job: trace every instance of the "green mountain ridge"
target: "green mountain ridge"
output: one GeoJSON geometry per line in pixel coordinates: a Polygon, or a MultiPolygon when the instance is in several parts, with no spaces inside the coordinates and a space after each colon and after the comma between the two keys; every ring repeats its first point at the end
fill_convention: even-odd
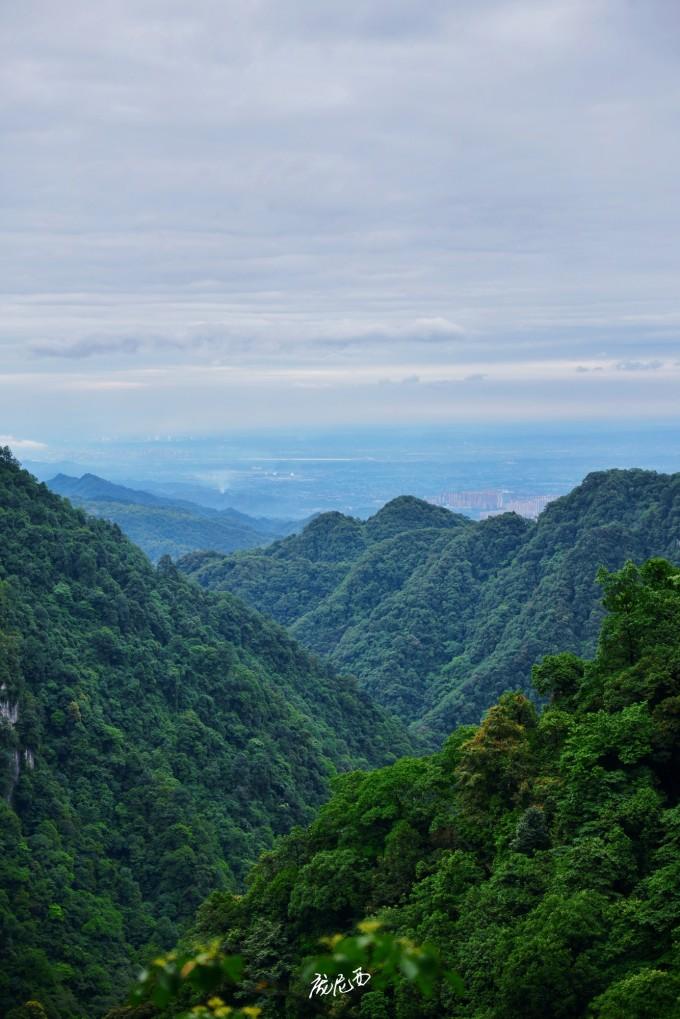
{"type": "Polygon", "coordinates": [[[592,654],[603,615],[594,573],[598,564],[614,570],[630,559],[640,562],[654,555],[677,558],[680,545],[680,476],[633,469],[592,473],[573,492],[549,504],[535,524],[509,513],[476,522],[408,496],[394,501],[364,523],[336,514],[323,514],[299,534],[260,549],[224,557],[210,553],[185,556],[178,568],[210,590],[229,590],[282,623],[305,645],[356,676],[379,702],[390,708],[433,744],[439,742],[459,723],[475,722],[505,689],[530,688],[531,665],[543,655],[562,650],[592,654]]]}
{"type": "Polygon", "coordinates": [[[414,748],[404,729],[346,679],[302,649],[284,630],[229,595],[207,594],[180,575],[167,557],[155,568],[115,525],[86,515],[38,483],[4,450],[0,451],[0,956],[0,1015],[30,997],[39,997],[51,1019],[91,1019],[120,997],[136,961],[173,942],[198,903],[215,887],[238,888],[250,864],[278,835],[311,818],[314,808],[327,797],[330,778],[338,771],[381,764],[414,748]]]}

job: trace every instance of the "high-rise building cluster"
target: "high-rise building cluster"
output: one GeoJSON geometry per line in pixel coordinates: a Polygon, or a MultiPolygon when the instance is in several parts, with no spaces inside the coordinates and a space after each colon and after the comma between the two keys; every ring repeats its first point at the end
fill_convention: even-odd
{"type": "Polygon", "coordinates": [[[528,495],[515,496],[511,493],[495,490],[483,490],[452,492],[445,492],[428,500],[433,504],[455,510],[471,513],[480,520],[502,513],[514,512],[521,516],[531,519],[536,519],[549,503],[559,496],[552,494],[528,495]]]}
{"type": "Polygon", "coordinates": [[[433,504],[452,509],[468,509],[487,510],[500,509],[503,504],[503,493],[499,490],[482,490],[478,491],[446,492],[429,500],[433,504]]]}

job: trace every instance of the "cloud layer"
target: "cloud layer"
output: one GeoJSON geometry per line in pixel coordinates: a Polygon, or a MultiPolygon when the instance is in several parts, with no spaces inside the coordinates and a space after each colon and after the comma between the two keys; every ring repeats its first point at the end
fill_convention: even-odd
{"type": "Polygon", "coordinates": [[[670,0],[554,0],[469,0],[446,2],[314,0],[196,0],[124,0],[104,8],[82,0],[25,0],[0,12],[3,222],[0,402],[10,431],[51,434],[66,428],[145,433],[162,417],[166,427],[199,431],[272,422],[412,421],[496,417],[673,415],[678,366],[680,235],[678,6],[670,0]]]}

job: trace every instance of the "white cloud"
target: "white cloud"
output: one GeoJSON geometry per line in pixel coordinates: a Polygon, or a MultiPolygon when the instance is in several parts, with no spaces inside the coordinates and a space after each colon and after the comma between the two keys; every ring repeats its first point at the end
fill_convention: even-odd
{"type": "Polygon", "coordinates": [[[0,446],[8,446],[15,452],[29,453],[41,451],[48,448],[46,443],[34,440],[18,438],[12,435],[0,435],[0,446]]]}

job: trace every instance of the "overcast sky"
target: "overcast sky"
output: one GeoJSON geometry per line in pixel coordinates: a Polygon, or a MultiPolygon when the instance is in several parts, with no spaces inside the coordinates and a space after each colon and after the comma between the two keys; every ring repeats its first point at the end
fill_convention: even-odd
{"type": "Polygon", "coordinates": [[[680,374],[680,8],[676,0],[357,0],[115,0],[26,0],[2,5],[0,16],[1,181],[0,433],[48,445],[57,437],[212,432],[240,426],[578,418],[666,418],[677,415],[680,374]]]}

